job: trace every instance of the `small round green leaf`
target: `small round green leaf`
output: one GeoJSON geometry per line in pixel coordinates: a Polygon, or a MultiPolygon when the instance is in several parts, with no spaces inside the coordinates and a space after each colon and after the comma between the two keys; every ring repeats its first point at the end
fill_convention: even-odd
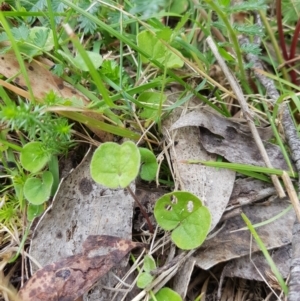
{"type": "Polygon", "coordinates": [[[24,194],[26,198],[31,204],[36,205],[40,205],[42,204],[49,199],[51,193],[51,189],[53,182],[53,177],[51,172],[47,171],[43,173],[42,177],[42,181],[38,178],[31,178],[27,179],[24,185],[24,194]]]}
{"type": "Polygon", "coordinates": [[[25,169],[33,173],[40,171],[47,163],[48,162],[50,158],[49,154],[45,151],[42,145],[42,143],[38,142],[30,142],[24,146],[21,153],[20,157],[20,161],[24,169],[25,169]]]}
{"type": "Polygon", "coordinates": [[[137,282],[137,286],[142,289],[148,286],[152,282],[154,278],[150,273],[144,272],[142,273],[138,276],[137,282]]]}
{"type": "Polygon", "coordinates": [[[116,143],[111,142],[107,142],[100,145],[94,153],[92,158],[90,167],[91,175],[95,182],[99,183],[110,188],[119,188],[117,187],[125,188],[135,179],[138,174],[140,165],[140,153],[137,146],[131,141],[127,141],[120,145],[116,143]]]}
{"type": "Polygon", "coordinates": [[[41,215],[44,211],[44,206],[43,204],[39,205],[37,205],[29,204],[27,210],[27,217],[28,221],[33,221],[34,219],[35,218],[41,215]]]}
{"type": "Polygon", "coordinates": [[[156,268],[156,264],[152,256],[148,255],[145,255],[144,259],[144,263],[143,267],[144,271],[149,272],[155,269],[156,268]]]}
{"type": "Polygon", "coordinates": [[[139,149],[141,156],[141,167],[140,176],[143,180],[147,181],[151,181],[155,179],[158,167],[158,163],[157,163],[155,155],[148,149],[146,148],[139,148],[139,149]]]}
{"type": "Polygon", "coordinates": [[[157,200],[154,210],[155,217],[159,225],[166,230],[173,230],[171,237],[173,241],[179,248],[187,250],[199,247],[204,241],[210,228],[211,220],[211,216],[207,207],[203,206],[201,200],[194,195],[188,192],[178,191],[166,194],[157,200]]]}
{"type": "Polygon", "coordinates": [[[188,9],[189,5],[189,1],[187,0],[175,0],[174,2],[173,0],[170,8],[170,12],[181,15],[188,9]]]}
{"type": "MultiPolygon", "coordinates": [[[[182,301],[182,299],[178,293],[174,291],[169,288],[165,287],[158,291],[155,295],[156,300],[159,301],[182,301]]],[[[150,301],[154,301],[152,298],[150,301]]]]}

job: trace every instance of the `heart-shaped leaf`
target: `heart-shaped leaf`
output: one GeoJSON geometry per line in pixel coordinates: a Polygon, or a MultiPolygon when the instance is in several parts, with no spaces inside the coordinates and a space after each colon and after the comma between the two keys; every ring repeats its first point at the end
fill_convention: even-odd
{"type": "Polygon", "coordinates": [[[141,161],[142,165],[141,167],[140,176],[143,180],[147,181],[151,181],[154,179],[155,179],[158,167],[158,163],[157,163],[155,155],[148,149],[146,148],[139,148],[139,149],[141,156],[141,161]]]}
{"type": "Polygon", "coordinates": [[[27,217],[28,221],[33,221],[34,219],[35,218],[41,215],[44,211],[44,204],[38,205],[29,204],[27,208],[27,217]]]}
{"type": "Polygon", "coordinates": [[[40,171],[47,163],[50,159],[50,155],[44,150],[42,143],[38,142],[30,142],[24,146],[21,153],[20,157],[20,161],[24,169],[25,169],[33,173],[40,171]]]}
{"type": "Polygon", "coordinates": [[[112,142],[107,142],[100,145],[93,155],[91,162],[90,171],[91,169],[91,175],[95,182],[106,186],[110,188],[119,188],[117,187],[125,188],[135,179],[138,174],[140,165],[140,153],[138,148],[132,141],[128,141],[120,145],[116,143],[112,142]]]}
{"type": "Polygon", "coordinates": [[[26,180],[26,181],[24,185],[24,194],[27,200],[34,205],[40,205],[47,201],[50,196],[51,192],[51,188],[53,183],[53,177],[51,172],[47,171],[42,174],[42,181],[38,178],[33,177],[26,180]]]}
{"type": "Polygon", "coordinates": [[[139,276],[137,280],[137,287],[142,289],[147,287],[152,282],[154,278],[151,274],[146,272],[142,272],[139,276]]]}
{"type": "Polygon", "coordinates": [[[202,244],[206,237],[210,228],[211,220],[211,216],[207,207],[203,206],[201,200],[194,195],[188,192],[179,191],[166,194],[157,200],[154,210],[155,217],[159,225],[166,230],[173,230],[171,237],[173,241],[179,248],[187,250],[198,247],[202,244]]]}

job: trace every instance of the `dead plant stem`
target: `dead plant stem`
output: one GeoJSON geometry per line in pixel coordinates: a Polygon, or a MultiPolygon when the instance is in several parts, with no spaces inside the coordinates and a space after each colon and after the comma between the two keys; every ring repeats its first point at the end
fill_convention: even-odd
{"type": "MultiPolygon", "coordinates": [[[[241,107],[242,111],[250,129],[256,144],[265,163],[268,168],[273,168],[265,148],[253,121],[252,115],[249,109],[246,101],[240,86],[235,78],[227,66],[219,53],[215,43],[211,37],[209,36],[206,40],[213,53],[217,60],[221,68],[237,98],[241,107]]],[[[285,197],[285,193],[283,189],[277,176],[272,174],[271,177],[273,183],[280,198],[285,197]]]]}
{"type": "Polygon", "coordinates": [[[142,213],[148,224],[149,229],[150,233],[154,233],[153,227],[148,215],[145,210],[141,203],[139,201],[135,194],[130,187],[129,185],[126,189],[127,189],[133,198],[140,209],[142,213]]]}

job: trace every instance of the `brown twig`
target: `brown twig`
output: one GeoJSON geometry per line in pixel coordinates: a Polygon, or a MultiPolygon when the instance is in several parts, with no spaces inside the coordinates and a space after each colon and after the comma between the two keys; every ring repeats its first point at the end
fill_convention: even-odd
{"type": "Polygon", "coordinates": [[[141,203],[140,203],[138,199],[130,187],[129,185],[126,189],[127,189],[133,198],[140,209],[142,213],[148,224],[149,229],[150,233],[154,233],[153,225],[152,224],[149,218],[149,217],[141,203]]]}

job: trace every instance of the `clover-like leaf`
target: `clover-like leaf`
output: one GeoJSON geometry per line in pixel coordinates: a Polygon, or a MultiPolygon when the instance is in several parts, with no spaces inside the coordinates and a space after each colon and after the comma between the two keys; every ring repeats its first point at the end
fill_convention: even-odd
{"type": "Polygon", "coordinates": [[[94,153],[92,158],[90,167],[91,175],[95,182],[99,183],[106,186],[110,188],[119,188],[117,187],[125,188],[135,179],[138,174],[140,165],[140,153],[138,148],[132,141],[128,141],[120,145],[116,143],[112,142],[107,142],[100,145],[94,153]]]}
{"type": "Polygon", "coordinates": [[[42,180],[38,178],[34,177],[27,179],[24,185],[24,194],[26,198],[31,204],[36,205],[40,205],[42,204],[49,199],[51,193],[51,189],[53,182],[53,176],[51,172],[47,171],[42,174],[42,180]]]}
{"type": "MultiPolygon", "coordinates": [[[[101,66],[103,61],[102,56],[98,53],[90,51],[86,51],[87,54],[95,68],[96,69],[97,69],[101,66]]],[[[83,71],[89,71],[89,69],[85,62],[80,54],[78,54],[73,60],[73,64],[78,68],[83,71]]]]}
{"type": "Polygon", "coordinates": [[[47,163],[50,159],[50,155],[45,151],[42,145],[42,143],[38,142],[28,142],[23,148],[20,157],[20,161],[24,169],[25,169],[33,173],[40,171],[47,163]]]}
{"type": "Polygon", "coordinates": [[[157,163],[155,155],[149,149],[145,148],[139,148],[139,149],[141,156],[141,161],[142,165],[141,167],[140,176],[143,180],[147,181],[151,181],[154,179],[155,179],[158,167],[158,163],[157,163]]]}
{"type": "Polygon", "coordinates": [[[204,241],[210,228],[211,220],[211,216],[207,207],[203,206],[201,200],[189,192],[178,191],[166,194],[157,200],[154,210],[155,217],[159,225],[166,230],[173,230],[171,236],[172,240],[179,248],[187,250],[199,247],[204,241]]]}

